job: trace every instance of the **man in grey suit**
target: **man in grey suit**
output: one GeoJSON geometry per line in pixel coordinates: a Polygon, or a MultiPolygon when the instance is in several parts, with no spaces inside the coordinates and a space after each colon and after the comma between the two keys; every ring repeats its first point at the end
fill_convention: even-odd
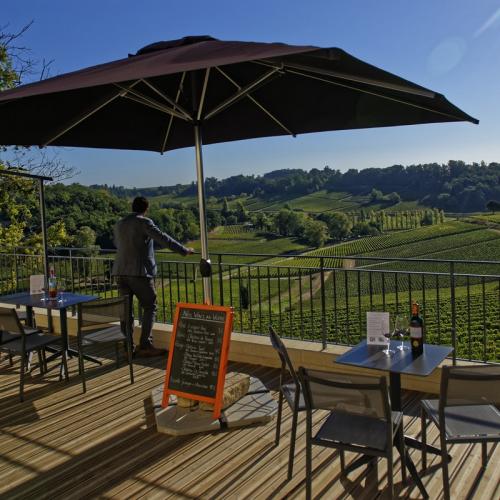
{"type": "Polygon", "coordinates": [[[142,332],[139,346],[135,351],[135,356],[144,357],[158,356],[164,354],[166,350],[154,348],[152,341],[152,328],[156,311],[156,293],[154,285],[154,280],[157,270],[154,253],[154,241],[161,247],[166,247],[183,255],[190,255],[195,250],[186,247],[159,229],[150,218],[145,216],[149,206],[148,200],[143,197],[136,197],[132,204],[132,212],[116,223],[114,230],[114,239],[117,252],[113,267],[112,275],[116,276],[120,295],[136,296],[143,310],[142,332]]]}

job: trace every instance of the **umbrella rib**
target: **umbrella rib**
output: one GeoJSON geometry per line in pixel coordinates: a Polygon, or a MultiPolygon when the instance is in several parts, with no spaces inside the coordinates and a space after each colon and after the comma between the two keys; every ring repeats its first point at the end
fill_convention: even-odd
{"type": "Polygon", "coordinates": [[[40,145],[40,148],[46,147],[66,133],[103,108],[119,97],[124,96],[136,85],[139,83],[139,79],[127,87],[121,87],[120,91],[111,97],[106,99],[88,112],[85,113],[73,121],[67,126],[62,129],[55,135],[40,145]]]}
{"type": "Polygon", "coordinates": [[[158,89],[147,80],[145,79],[140,80],[169,103],[173,108],[175,110],[179,110],[184,116],[187,120],[192,121],[193,117],[177,102],[173,100],[167,95],[163,92],[158,89]]]}
{"type": "Polygon", "coordinates": [[[208,83],[210,72],[210,67],[206,69],[205,76],[203,84],[202,92],[198,109],[197,116],[197,121],[200,121],[204,105],[208,83]]]}
{"type": "MultiPolygon", "coordinates": [[[[122,96],[124,97],[133,100],[141,104],[145,105],[174,116],[185,121],[189,121],[184,115],[165,105],[153,99],[148,97],[141,93],[134,90],[130,90],[127,95],[122,96]],[[135,98],[131,97],[135,95],[135,98]]],[[[119,84],[115,84],[117,87],[122,88],[119,84]]]]}
{"type": "MultiPolygon", "coordinates": [[[[173,122],[174,117],[172,114],[169,118],[169,122],[165,136],[160,152],[162,154],[164,153],[173,122]]],[[[182,75],[177,92],[175,100],[175,103],[177,103],[181,95],[184,81],[187,72],[183,72],[182,75]]]]}
{"type": "MultiPolygon", "coordinates": [[[[247,93],[246,97],[250,100],[266,114],[282,128],[289,134],[296,138],[296,134],[287,127],[267,109],[257,101],[254,97],[247,93]]],[[[232,78],[219,67],[215,68],[227,79],[239,90],[243,88],[235,82],[232,78]]]]}
{"type": "MultiPolygon", "coordinates": [[[[428,98],[434,98],[436,94],[434,92],[424,89],[414,89],[405,85],[395,84],[369,78],[362,77],[341,72],[317,68],[310,66],[286,62],[284,64],[284,68],[290,68],[301,71],[307,71],[325,76],[329,76],[350,81],[379,87],[390,90],[395,90],[401,92],[412,94],[428,98]]],[[[263,61],[252,61],[254,62],[269,67],[276,67],[276,63],[269,61],[261,60],[263,61]]]]}
{"type": "Polygon", "coordinates": [[[247,95],[250,92],[254,90],[258,86],[266,82],[273,76],[283,68],[280,67],[273,67],[270,71],[266,73],[253,82],[242,88],[238,91],[232,96],[222,102],[213,109],[205,116],[205,120],[207,120],[218,114],[224,110],[236,101],[247,95]]]}
{"type": "Polygon", "coordinates": [[[395,102],[419,109],[451,118],[455,120],[461,119],[455,115],[437,110],[424,106],[406,101],[402,99],[399,99],[363,89],[338,82],[333,81],[316,76],[307,74],[299,71],[294,70],[286,69],[286,72],[313,79],[334,85],[339,86],[362,93],[364,93],[395,102]]]}

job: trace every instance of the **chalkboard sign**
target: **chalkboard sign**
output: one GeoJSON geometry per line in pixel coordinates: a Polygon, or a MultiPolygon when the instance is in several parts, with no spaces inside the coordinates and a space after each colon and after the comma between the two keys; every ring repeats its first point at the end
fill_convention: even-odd
{"type": "Polygon", "coordinates": [[[214,404],[214,418],[218,418],[220,414],[224,385],[230,336],[232,328],[233,313],[231,308],[220,306],[179,303],[176,308],[164,386],[162,406],[167,407],[170,393],[178,396],[214,404]]]}

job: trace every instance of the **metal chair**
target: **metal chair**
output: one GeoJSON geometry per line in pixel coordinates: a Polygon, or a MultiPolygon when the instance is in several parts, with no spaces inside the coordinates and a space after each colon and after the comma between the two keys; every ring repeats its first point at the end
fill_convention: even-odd
{"type": "MultiPolygon", "coordinates": [[[[25,310],[20,310],[16,305],[16,310],[17,316],[20,321],[24,323],[24,332],[26,335],[30,335],[33,333],[42,333],[42,331],[34,325],[34,327],[28,326],[27,322],[28,316],[25,310]]],[[[3,342],[0,336],[0,344],[6,344],[11,340],[15,340],[21,334],[16,334],[11,332],[9,335],[4,335],[3,342]]],[[[9,361],[10,366],[14,366],[14,360],[13,358],[14,352],[10,350],[6,347],[2,348],[7,354],[9,361]]],[[[27,359],[27,370],[30,369],[32,353],[29,353],[27,359]]],[[[45,350],[41,350],[40,354],[44,359],[45,364],[45,350]]]]}
{"type": "Polygon", "coordinates": [[[275,445],[278,447],[280,440],[283,400],[286,400],[292,412],[292,424],[290,442],[288,474],[288,480],[292,478],[293,471],[295,447],[298,413],[306,409],[299,379],[288,354],[286,347],[279,336],[271,325],[269,327],[270,338],[272,346],[277,352],[281,362],[281,367],[279,385],[279,398],[276,430],[275,445]]]}
{"type": "Polygon", "coordinates": [[[77,336],[79,356],[79,368],[84,393],[86,390],[86,382],[84,364],[84,349],[91,345],[115,344],[115,348],[117,369],[120,365],[119,344],[123,343],[127,353],[131,384],[134,383],[132,356],[132,338],[131,325],[129,317],[129,296],[122,296],[117,298],[101,299],[84,303],[78,304],[78,327],[77,336]]]}
{"type": "Polygon", "coordinates": [[[386,457],[388,465],[388,491],[391,499],[394,494],[393,467],[393,446],[398,447],[401,456],[403,481],[406,481],[406,467],[404,441],[402,429],[403,416],[402,412],[391,411],[387,386],[385,377],[369,377],[357,375],[347,375],[309,370],[300,366],[298,374],[302,384],[306,408],[306,498],[310,500],[312,493],[312,445],[316,445],[338,449],[341,455],[341,468],[344,473],[345,467],[343,452],[348,451],[362,454],[369,457],[386,457]],[[312,412],[317,409],[327,410],[331,412],[313,437],[312,431],[312,412]]]}
{"type": "Polygon", "coordinates": [[[447,444],[458,443],[482,443],[482,468],[486,468],[487,460],[487,442],[500,442],[500,365],[476,365],[459,367],[446,366],[442,368],[440,399],[430,400],[422,400],[421,405],[422,440],[422,465],[425,470],[427,466],[427,419],[431,420],[439,428],[443,479],[444,498],[448,500],[450,496],[450,486],[448,468],[448,460],[447,444]]]}
{"type": "MultiPolygon", "coordinates": [[[[45,347],[56,344],[62,344],[62,337],[45,334],[38,331],[31,331],[28,333],[27,328],[22,325],[14,308],[0,307],[0,350],[6,351],[11,355],[12,353],[20,355],[21,362],[20,377],[20,400],[24,401],[24,380],[25,374],[30,364],[30,355],[33,351],[37,351],[38,355],[40,372],[42,375],[47,372],[47,365],[45,357],[45,347]]],[[[66,381],[69,381],[67,366],[66,352],[63,350],[62,360],[64,367],[66,381]]]]}

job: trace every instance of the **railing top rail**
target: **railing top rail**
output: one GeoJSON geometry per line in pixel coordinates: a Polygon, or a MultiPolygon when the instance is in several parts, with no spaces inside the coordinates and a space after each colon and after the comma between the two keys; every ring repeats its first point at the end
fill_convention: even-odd
{"type": "MultiPolygon", "coordinates": [[[[500,265],[500,260],[481,260],[459,259],[437,259],[421,257],[389,257],[355,255],[344,255],[328,254],[322,255],[300,254],[281,254],[259,253],[243,253],[221,252],[210,252],[210,256],[243,257],[250,257],[281,258],[286,259],[290,258],[305,259],[309,259],[314,258],[319,260],[324,259],[353,259],[369,261],[408,262],[421,262],[465,264],[500,265]]],[[[50,247],[49,250],[80,251],[89,251],[89,248],[69,247],[50,247]]],[[[11,252],[7,253],[3,252],[0,254],[9,255],[23,255],[36,256],[32,254],[22,254],[18,252],[11,252]]],[[[116,249],[104,249],[100,248],[99,253],[115,253],[116,249]]],[[[173,252],[161,248],[157,253],[163,255],[167,255],[173,252]]],[[[198,251],[192,255],[201,255],[198,251]]],[[[57,255],[51,255],[51,257],[60,257],[57,255]]],[[[74,256],[77,257],[87,257],[85,256],[74,256]]],[[[21,246],[19,249],[26,248],[21,246]]]]}

